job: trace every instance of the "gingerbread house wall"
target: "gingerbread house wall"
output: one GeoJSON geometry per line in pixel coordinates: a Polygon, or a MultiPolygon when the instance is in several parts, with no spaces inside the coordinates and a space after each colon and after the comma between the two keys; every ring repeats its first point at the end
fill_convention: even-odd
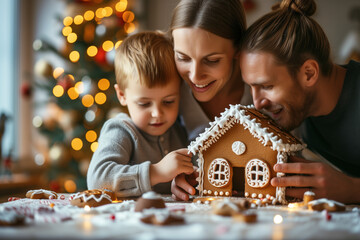
{"type": "MultiPolygon", "coordinates": [[[[276,176],[276,174],[273,170],[273,166],[277,161],[277,151],[272,150],[269,146],[265,146],[247,130],[240,124],[236,124],[224,134],[220,138],[217,142],[213,143],[209,148],[202,153],[204,160],[203,190],[207,190],[204,195],[214,195],[215,191],[220,195],[226,196],[225,193],[228,192],[231,197],[232,187],[233,167],[245,167],[248,162],[253,159],[259,159],[267,163],[270,171],[270,179],[276,176]],[[208,176],[208,172],[211,162],[217,158],[223,158],[229,162],[231,169],[230,181],[227,185],[219,188],[213,186],[209,181],[208,176]],[[236,141],[240,141],[245,144],[246,148],[245,152],[240,155],[236,155],[232,150],[232,144],[236,141]],[[208,190],[211,190],[211,194],[208,193],[208,190]]],[[[244,187],[244,191],[249,193],[250,197],[254,192],[257,197],[259,193],[266,194],[270,194],[270,196],[276,196],[276,189],[270,185],[270,181],[264,188],[254,188],[249,186],[246,181],[244,176],[240,177],[243,181],[244,187]]],[[[236,179],[239,179],[239,176],[235,176],[236,179]]]]}

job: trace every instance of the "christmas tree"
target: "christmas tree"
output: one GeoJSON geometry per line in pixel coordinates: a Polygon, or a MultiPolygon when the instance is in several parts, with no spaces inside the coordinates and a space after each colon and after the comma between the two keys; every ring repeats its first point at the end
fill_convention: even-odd
{"type": "MultiPolygon", "coordinates": [[[[97,146],[97,140],[102,126],[106,120],[121,111],[127,111],[119,105],[114,89],[115,77],[113,63],[116,49],[127,35],[135,31],[137,27],[134,13],[131,9],[130,1],[124,0],[93,0],[81,1],[67,1],[67,16],[62,16],[58,18],[63,25],[62,32],[58,34],[65,40],[63,49],[57,49],[49,42],[42,39],[35,40],[33,46],[35,51],[40,55],[45,52],[54,54],[64,61],[66,67],[58,67],[41,57],[36,63],[34,67],[36,78],[34,82],[36,93],[34,97],[35,112],[33,120],[33,124],[39,134],[35,142],[36,156],[34,161],[45,169],[49,184],[49,189],[59,192],[73,192],[86,189],[86,173],[91,157],[97,146]]],[[[30,92],[26,86],[22,86],[22,93],[27,96],[30,92]]]]}

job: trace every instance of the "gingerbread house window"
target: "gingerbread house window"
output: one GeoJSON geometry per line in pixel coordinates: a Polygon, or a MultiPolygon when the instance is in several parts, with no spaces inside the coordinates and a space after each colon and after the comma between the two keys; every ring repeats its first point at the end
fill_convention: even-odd
{"type": "Polygon", "coordinates": [[[260,188],[265,187],[268,183],[270,179],[270,172],[269,168],[266,163],[258,159],[252,159],[247,163],[245,172],[248,185],[254,188],[260,188]]]}
{"type": "Polygon", "coordinates": [[[213,186],[218,187],[226,186],[229,182],[230,178],[230,167],[229,163],[225,159],[219,158],[212,160],[208,172],[208,177],[209,181],[213,186]]]}

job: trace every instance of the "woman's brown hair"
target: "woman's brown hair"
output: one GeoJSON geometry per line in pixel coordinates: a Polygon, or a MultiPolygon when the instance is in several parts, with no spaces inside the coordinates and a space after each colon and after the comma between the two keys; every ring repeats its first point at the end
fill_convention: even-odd
{"type": "Polygon", "coordinates": [[[181,28],[200,28],[219,36],[233,41],[236,48],[238,48],[242,41],[246,28],[246,20],[244,10],[240,0],[181,0],[174,10],[172,16],[172,20],[170,26],[170,36],[174,29],[181,28]]]}
{"type": "Polygon", "coordinates": [[[273,7],[273,11],[265,15],[252,24],[247,31],[242,47],[246,52],[257,52],[261,51],[271,53],[276,59],[279,64],[287,66],[290,74],[294,77],[297,72],[306,60],[313,59],[317,61],[320,67],[321,73],[326,76],[330,75],[332,68],[332,62],[330,58],[330,47],[329,42],[323,30],[317,22],[310,17],[316,12],[316,3],[312,0],[283,0],[281,3],[273,7]]]}

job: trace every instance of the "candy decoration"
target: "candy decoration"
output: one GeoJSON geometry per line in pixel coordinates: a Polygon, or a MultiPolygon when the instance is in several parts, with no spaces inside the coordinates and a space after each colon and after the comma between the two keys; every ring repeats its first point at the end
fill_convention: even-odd
{"type": "Polygon", "coordinates": [[[114,214],[111,214],[110,217],[110,219],[114,221],[116,218],[114,214]]]}

